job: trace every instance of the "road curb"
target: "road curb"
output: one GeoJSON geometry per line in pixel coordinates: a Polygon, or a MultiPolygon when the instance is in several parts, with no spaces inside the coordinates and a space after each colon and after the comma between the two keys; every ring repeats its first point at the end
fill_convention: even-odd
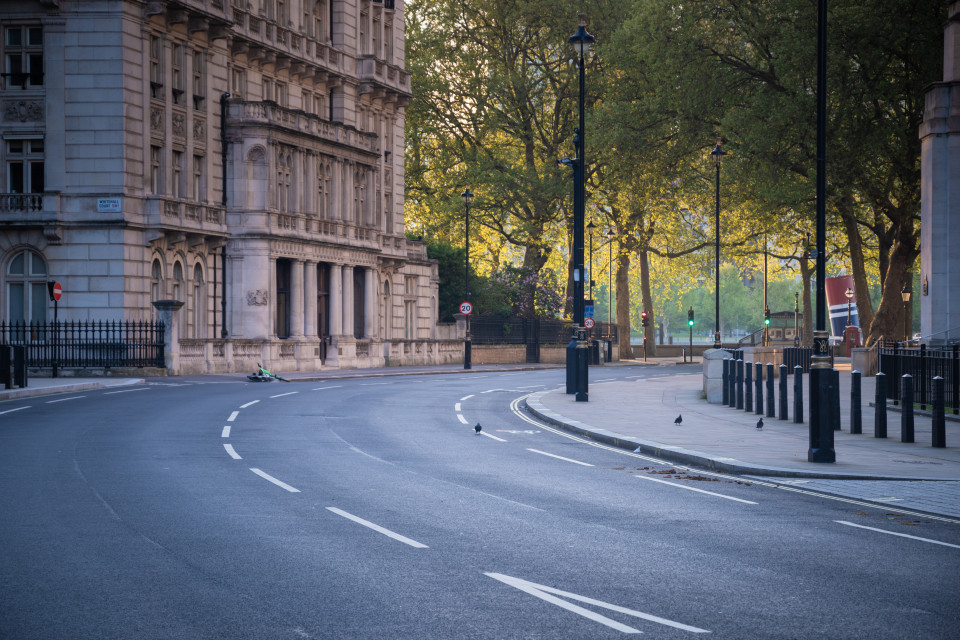
{"type": "Polygon", "coordinates": [[[947,481],[942,478],[917,477],[812,471],[755,465],[730,458],[718,458],[699,452],[624,435],[567,418],[546,408],[540,400],[545,394],[556,392],[550,390],[533,393],[522,400],[522,407],[536,417],[560,428],[612,446],[659,457],[674,462],[688,464],[720,472],[761,476],[839,480],[929,481],[947,481]]]}
{"type": "Polygon", "coordinates": [[[121,382],[88,382],[45,387],[26,388],[11,390],[0,390],[0,402],[65,393],[69,393],[143,384],[145,379],[132,379],[121,382]]]}

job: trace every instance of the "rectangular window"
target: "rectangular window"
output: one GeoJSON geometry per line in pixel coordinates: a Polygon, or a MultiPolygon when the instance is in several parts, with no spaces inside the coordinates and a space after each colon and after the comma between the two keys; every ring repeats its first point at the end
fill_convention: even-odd
{"type": "Polygon", "coordinates": [[[415,308],[415,300],[404,300],[404,317],[405,339],[413,339],[416,337],[415,324],[415,316],[414,312],[415,308]]]}
{"type": "Polygon", "coordinates": [[[174,104],[183,104],[184,84],[184,46],[181,44],[173,44],[172,49],[171,76],[171,85],[174,104]]]}
{"type": "Polygon", "coordinates": [[[307,90],[302,90],[301,109],[307,113],[314,113],[313,96],[311,92],[307,90]]]}
{"type": "Polygon", "coordinates": [[[150,75],[151,97],[157,99],[162,98],[163,78],[163,69],[162,58],[163,50],[162,41],[159,36],[150,36],[150,75]]]}
{"type": "Polygon", "coordinates": [[[150,151],[150,194],[157,195],[161,193],[161,148],[158,146],[151,146],[150,151]]]}
{"type": "Polygon", "coordinates": [[[6,157],[7,163],[7,192],[12,193],[42,193],[45,187],[44,182],[44,143],[42,139],[17,139],[7,141],[6,157]]]}
{"type": "Polygon", "coordinates": [[[288,87],[286,83],[279,82],[275,82],[275,95],[274,99],[277,104],[283,107],[288,107],[288,87]]]}
{"type": "Polygon", "coordinates": [[[204,52],[196,50],[193,54],[192,83],[192,92],[194,110],[203,111],[206,91],[206,60],[204,52]]]}
{"type": "Polygon", "coordinates": [[[233,68],[231,72],[231,96],[234,98],[241,99],[244,97],[246,90],[246,78],[244,69],[233,68]]]}
{"type": "Polygon", "coordinates": [[[29,87],[38,87],[44,85],[43,54],[43,32],[41,27],[11,26],[5,28],[4,45],[5,56],[3,77],[4,81],[3,88],[10,89],[18,87],[25,89],[29,87]]]}
{"type": "Polygon", "coordinates": [[[201,155],[193,155],[192,193],[192,197],[198,202],[205,202],[205,182],[204,178],[205,172],[205,158],[201,155]]]}
{"type": "Polygon", "coordinates": [[[181,197],[183,192],[182,188],[183,168],[183,151],[172,151],[172,182],[171,187],[172,191],[171,195],[175,198],[181,197]]]}
{"type": "Polygon", "coordinates": [[[267,101],[274,101],[274,84],[272,80],[268,78],[263,78],[262,93],[262,100],[267,101]]]}

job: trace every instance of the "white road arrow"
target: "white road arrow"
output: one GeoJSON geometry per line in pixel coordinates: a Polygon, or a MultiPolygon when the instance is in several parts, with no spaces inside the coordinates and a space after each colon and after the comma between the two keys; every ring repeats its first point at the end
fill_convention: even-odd
{"type": "Polygon", "coordinates": [[[649,614],[607,603],[576,594],[502,574],[487,572],[486,575],[545,601],[604,625],[625,633],[637,634],[643,632],[604,616],[556,597],[559,596],[646,620],[679,629],[695,633],[710,633],[707,630],[687,625],[649,614]]]}

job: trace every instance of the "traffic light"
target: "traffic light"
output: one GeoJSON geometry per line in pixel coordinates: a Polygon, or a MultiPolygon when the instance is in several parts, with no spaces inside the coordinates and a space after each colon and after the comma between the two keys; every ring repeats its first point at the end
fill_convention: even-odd
{"type": "Polygon", "coordinates": [[[693,327],[695,323],[694,311],[691,307],[688,311],[688,326],[693,327]]]}
{"type": "Polygon", "coordinates": [[[641,323],[643,327],[645,327],[649,326],[649,321],[648,314],[646,311],[642,311],[641,314],[641,323]]]}
{"type": "Polygon", "coordinates": [[[771,321],[770,312],[769,308],[765,308],[764,319],[764,324],[765,326],[769,326],[771,321]]]}

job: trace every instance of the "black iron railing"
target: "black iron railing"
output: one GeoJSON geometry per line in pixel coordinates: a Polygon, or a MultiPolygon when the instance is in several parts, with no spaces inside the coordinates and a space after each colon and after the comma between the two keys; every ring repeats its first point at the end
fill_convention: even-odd
{"type": "Polygon", "coordinates": [[[164,367],[164,323],[157,321],[69,321],[53,323],[0,323],[0,345],[24,346],[26,350],[28,366],[32,368],[91,368],[114,367],[140,368],[147,367],[164,367]]]}
{"type": "MultiPolygon", "coordinates": [[[[571,338],[573,325],[569,322],[561,320],[530,318],[514,318],[499,319],[479,317],[471,319],[471,339],[473,344],[501,345],[506,344],[529,344],[533,342],[545,345],[567,344],[571,338]]],[[[587,340],[617,340],[617,324],[597,322],[593,329],[587,331],[587,340]]]]}
{"type": "Polygon", "coordinates": [[[900,401],[902,375],[909,374],[913,379],[914,401],[923,409],[933,405],[933,378],[938,376],[944,379],[944,400],[947,410],[960,415],[960,347],[956,345],[940,349],[935,349],[922,345],[918,348],[902,348],[898,343],[884,344],[878,348],[879,358],[878,370],[887,376],[887,397],[896,403],[900,401]]]}

